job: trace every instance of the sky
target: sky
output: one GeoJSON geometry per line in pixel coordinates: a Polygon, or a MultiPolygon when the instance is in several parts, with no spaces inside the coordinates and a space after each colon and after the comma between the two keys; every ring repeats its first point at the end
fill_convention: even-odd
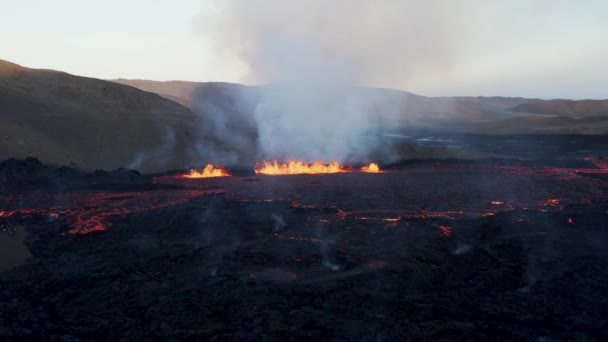
{"type": "Polygon", "coordinates": [[[608,98],[608,2],[601,0],[566,1],[560,0],[449,1],[377,0],[318,0],[300,1],[278,0],[147,0],[53,0],[0,0],[0,58],[29,67],[56,69],[79,75],[108,79],[127,78],[163,80],[217,81],[257,84],[299,80],[313,74],[326,75],[346,83],[405,90],[428,96],[475,95],[492,96],[517,96],[547,98],[608,98]]]}

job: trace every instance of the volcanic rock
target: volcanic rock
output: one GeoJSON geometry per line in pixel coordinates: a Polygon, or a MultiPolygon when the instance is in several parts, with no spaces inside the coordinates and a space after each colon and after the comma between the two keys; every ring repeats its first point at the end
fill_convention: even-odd
{"type": "Polygon", "coordinates": [[[10,193],[45,190],[50,191],[62,191],[78,189],[92,189],[96,188],[111,189],[141,189],[155,187],[149,178],[143,176],[138,171],[121,168],[110,172],[98,170],[91,174],[83,172],[71,167],[61,166],[60,167],[45,165],[35,158],[30,157],[22,160],[12,159],[0,162],[0,192],[10,193]]]}

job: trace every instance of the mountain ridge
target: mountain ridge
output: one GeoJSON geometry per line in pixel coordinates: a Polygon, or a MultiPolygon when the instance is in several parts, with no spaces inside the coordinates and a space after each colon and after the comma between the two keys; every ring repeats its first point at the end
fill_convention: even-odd
{"type": "Polygon", "coordinates": [[[113,82],[77,76],[58,71],[43,69],[33,69],[0,60],[0,160],[12,157],[20,158],[35,156],[46,162],[70,165],[86,170],[101,169],[114,169],[118,167],[133,165],[150,172],[189,166],[191,158],[187,147],[198,135],[191,123],[201,121],[188,108],[155,94],[113,82]],[[145,159],[158,159],[163,161],[150,161],[145,159]]]}
{"type": "MultiPolygon", "coordinates": [[[[487,130],[488,122],[503,123],[509,127],[501,127],[501,134],[534,133],[568,133],[575,132],[585,134],[608,134],[608,100],[565,100],[561,99],[547,100],[531,98],[492,96],[481,96],[429,97],[400,90],[380,88],[352,87],[363,96],[373,93],[381,93],[401,109],[397,123],[401,126],[427,128],[441,127],[452,122],[458,122],[461,132],[493,134],[487,130]],[[577,118],[576,127],[561,127],[564,117],[577,118]],[[605,123],[597,127],[598,118],[607,118],[605,123]],[[546,130],[540,122],[546,125],[546,130]],[[533,123],[530,127],[525,125],[533,123]]],[[[196,112],[200,112],[200,103],[218,103],[217,97],[224,98],[225,103],[239,101],[243,92],[250,92],[247,97],[254,98],[256,94],[274,86],[248,86],[234,83],[212,82],[129,80],[117,78],[114,82],[131,86],[160,95],[178,102],[196,112]]]]}
{"type": "MultiPolygon", "coordinates": [[[[28,68],[0,59],[0,159],[36,157],[46,163],[69,165],[88,171],[99,169],[111,170],[121,167],[132,167],[144,172],[160,172],[185,168],[207,162],[235,165],[252,165],[259,158],[258,125],[254,116],[261,98],[280,89],[280,85],[250,86],[225,82],[156,81],[119,79],[107,80],[78,76],[56,70],[28,68]]],[[[353,98],[370,100],[369,126],[377,132],[405,129],[416,129],[485,134],[608,134],[608,100],[546,100],[511,97],[427,97],[399,90],[376,88],[353,87],[344,92],[353,98]]]]}

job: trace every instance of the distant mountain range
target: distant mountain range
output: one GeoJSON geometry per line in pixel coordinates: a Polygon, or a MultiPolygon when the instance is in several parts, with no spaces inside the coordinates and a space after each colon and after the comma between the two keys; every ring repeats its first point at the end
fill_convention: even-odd
{"type": "MultiPolygon", "coordinates": [[[[163,82],[121,79],[110,81],[76,76],[57,71],[27,68],[0,59],[0,158],[35,156],[45,162],[70,165],[86,170],[132,167],[148,172],[156,172],[187,167],[209,161],[237,164],[253,163],[256,159],[257,129],[253,117],[256,101],[270,86],[247,86],[229,83],[163,82]]],[[[373,96],[387,102],[383,108],[391,108],[391,128],[428,129],[489,134],[554,133],[608,134],[608,100],[549,100],[497,97],[425,97],[402,91],[370,88],[353,88],[352,92],[363,97],[373,96]]],[[[386,113],[382,110],[372,113],[371,125],[384,130],[386,113]]]]}
{"type": "MultiPolygon", "coordinates": [[[[562,133],[585,134],[608,134],[608,100],[547,100],[512,97],[426,97],[399,90],[368,88],[357,88],[362,96],[381,93],[383,98],[398,108],[399,126],[410,128],[444,129],[452,131],[485,134],[525,134],[529,133],[548,134],[562,133]]],[[[232,111],[236,110],[234,105],[244,92],[249,92],[248,97],[255,98],[256,94],[264,91],[264,86],[249,87],[230,83],[170,81],[165,82],[142,80],[117,79],[112,81],[122,84],[129,85],[142,90],[155,93],[179,103],[198,113],[205,112],[205,105],[222,106],[229,104],[232,111]]],[[[383,113],[378,112],[377,116],[382,117],[383,113]]]]}

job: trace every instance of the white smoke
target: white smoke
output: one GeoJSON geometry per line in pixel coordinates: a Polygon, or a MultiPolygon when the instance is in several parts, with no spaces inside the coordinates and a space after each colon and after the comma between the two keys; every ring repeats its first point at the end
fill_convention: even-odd
{"type": "Polygon", "coordinates": [[[126,166],[128,169],[137,170],[148,167],[151,165],[156,165],[161,167],[161,169],[166,169],[173,154],[176,144],[176,138],[174,129],[169,126],[162,126],[162,134],[159,135],[159,146],[150,151],[145,152],[141,151],[137,153],[132,161],[126,166]]]}
{"type": "Polygon", "coordinates": [[[285,221],[282,216],[283,215],[277,214],[272,214],[271,217],[274,223],[274,227],[272,231],[277,232],[285,228],[287,225],[285,221]]]}
{"type": "Polygon", "coordinates": [[[467,19],[464,15],[456,16],[459,20],[452,19],[455,13],[466,11],[460,5],[398,1],[375,2],[370,0],[285,2],[276,0],[260,1],[221,1],[216,11],[202,13],[197,20],[197,26],[207,35],[213,37],[217,53],[229,59],[237,58],[249,70],[248,81],[258,83],[272,83],[271,86],[259,87],[253,111],[258,130],[258,141],[262,158],[283,160],[287,159],[351,161],[365,159],[371,149],[378,146],[376,141],[369,138],[370,123],[381,116],[386,124],[395,125],[401,113],[395,102],[385,98],[389,94],[361,90],[358,85],[377,85],[390,79],[403,81],[427,69],[436,71],[450,65],[450,60],[454,53],[458,32],[450,25],[460,20],[459,25],[464,27],[467,19]]]}
{"type": "Polygon", "coordinates": [[[329,161],[333,160],[344,161],[352,157],[356,158],[364,154],[368,146],[362,145],[364,135],[369,126],[369,107],[356,98],[345,93],[345,88],[337,87],[333,84],[321,83],[290,83],[266,88],[262,91],[262,95],[254,113],[258,128],[258,140],[263,159],[299,159],[308,161],[321,160],[329,161]]]}
{"type": "Polygon", "coordinates": [[[217,1],[215,11],[204,11],[197,19],[196,24],[200,30],[216,42],[216,51],[228,58],[237,58],[249,71],[248,82],[269,83],[288,81],[327,81],[339,83],[362,83],[373,86],[403,87],[407,79],[423,77],[425,73],[446,71],[459,55],[464,36],[470,36],[474,28],[473,24],[483,9],[493,8],[483,13],[495,14],[508,6],[487,5],[482,0],[468,0],[460,2],[403,0],[399,1],[352,0],[336,0],[328,1],[316,0],[292,2],[276,0],[245,1],[241,0],[217,1]]]}
{"type": "Polygon", "coordinates": [[[335,256],[334,245],[336,241],[335,237],[328,235],[323,225],[319,224],[316,228],[319,242],[321,261],[321,265],[333,272],[341,271],[345,268],[338,263],[335,256]]]}
{"type": "Polygon", "coordinates": [[[597,44],[608,33],[608,22],[605,18],[608,2],[596,0],[571,1],[563,0],[522,0],[500,1],[465,0],[458,1],[438,0],[319,0],[297,1],[269,0],[215,0],[215,8],[207,2],[201,14],[196,17],[195,25],[208,41],[215,43],[214,56],[223,62],[217,67],[227,69],[227,74],[248,74],[239,81],[258,84],[291,81],[332,79],[375,87],[397,88],[430,95],[473,95],[496,96],[605,98],[605,89],[597,84],[606,83],[607,74],[602,62],[608,54],[607,44],[597,44]]]}
{"type": "Polygon", "coordinates": [[[511,2],[493,2],[477,0],[449,1],[383,0],[284,1],[280,0],[218,0],[215,9],[203,11],[196,19],[196,28],[213,41],[215,56],[246,71],[245,82],[274,85],[260,88],[254,111],[262,157],[273,159],[316,159],[346,161],[366,158],[371,150],[380,146],[377,141],[365,139],[371,121],[381,117],[386,125],[395,127],[408,115],[391,101],[354,88],[359,85],[397,88],[409,90],[484,87],[499,85],[517,75],[532,75],[547,64],[547,51],[559,51],[564,46],[548,38],[563,27],[562,19],[574,12],[579,19],[591,14],[589,9],[581,10],[565,1],[511,2]]]}

